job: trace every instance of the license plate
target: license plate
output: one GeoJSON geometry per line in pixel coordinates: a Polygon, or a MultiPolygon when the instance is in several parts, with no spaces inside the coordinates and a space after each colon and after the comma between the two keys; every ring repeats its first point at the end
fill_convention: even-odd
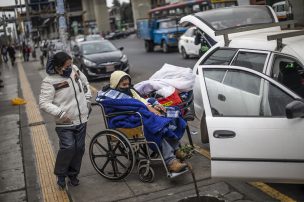
{"type": "Polygon", "coordinates": [[[115,70],[115,66],[113,65],[107,65],[106,67],[106,71],[109,72],[113,72],[115,70]]]}

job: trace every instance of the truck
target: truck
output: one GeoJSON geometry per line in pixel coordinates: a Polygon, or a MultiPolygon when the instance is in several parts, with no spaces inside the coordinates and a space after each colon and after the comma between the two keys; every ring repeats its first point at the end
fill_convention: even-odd
{"type": "Polygon", "coordinates": [[[161,47],[164,53],[168,52],[172,49],[177,47],[178,45],[178,40],[179,36],[183,34],[186,30],[187,29],[178,25],[178,20],[175,18],[167,18],[165,19],[141,19],[137,20],[137,34],[138,38],[143,39],[145,42],[145,48],[146,52],[153,52],[155,46],[157,46],[157,45],[161,47]]]}

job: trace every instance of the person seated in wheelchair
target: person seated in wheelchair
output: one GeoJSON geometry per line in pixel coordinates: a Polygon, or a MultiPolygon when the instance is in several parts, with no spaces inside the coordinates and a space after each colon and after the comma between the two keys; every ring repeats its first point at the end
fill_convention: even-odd
{"type": "MultiPolygon", "coordinates": [[[[141,114],[143,121],[145,138],[149,141],[155,142],[159,147],[169,171],[176,173],[180,172],[186,169],[187,165],[186,163],[180,161],[183,157],[181,152],[179,152],[180,140],[183,135],[186,126],[186,122],[181,117],[169,118],[164,116],[166,109],[161,105],[157,103],[152,105],[145,99],[140,96],[131,86],[131,79],[130,75],[122,71],[116,71],[111,74],[110,80],[110,84],[106,86],[100,91],[98,93],[96,101],[101,103],[104,107],[106,113],[128,111],[135,111],[141,114]]],[[[136,122],[134,117],[123,117],[118,121],[116,117],[113,121],[109,120],[108,123],[110,128],[121,127],[131,128],[132,123],[136,122]]],[[[173,114],[171,110],[168,110],[168,113],[173,114]]]]}

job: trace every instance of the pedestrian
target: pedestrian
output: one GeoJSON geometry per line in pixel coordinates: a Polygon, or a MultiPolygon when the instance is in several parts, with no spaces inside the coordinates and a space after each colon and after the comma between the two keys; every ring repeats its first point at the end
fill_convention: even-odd
{"type": "Polygon", "coordinates": [[[72,59],[66,52],[58,52],[47,60],[46,71],[48,75],[43,81],[41,87],[41,93],[39,99],[39,104],[41,109],[54,116],[56,123],[56,130],[59,140],[59,144],[60,148],[58,152],[55,164],[54,174],[57,176],[57,183],[60,189],[64,189],[66,186],[66,177],[68,177],[70,185],[75,186],[79,185],[78,173],[79,175],[83,155],[85,150],[85,138],[90,106],[91,93],[88,81],[86,77],[78,68],[78,67],[72,64],[72,59]]]}
{"type": "Polygon", "coordinates": [[[15,59],[15,52],[16,54],[14,47],[10,44],[7,49],[7,51],[9,55],[11,62],[12,66],[14,66],[15,61],[16,57],[15,59]]]}
{"type": "Polygon", "coordinates": [[[8,60],[7,53],[7,49],[6,45],[3,45],[1,49],[1,53],[4,61],[6,64],[8,60]]]}

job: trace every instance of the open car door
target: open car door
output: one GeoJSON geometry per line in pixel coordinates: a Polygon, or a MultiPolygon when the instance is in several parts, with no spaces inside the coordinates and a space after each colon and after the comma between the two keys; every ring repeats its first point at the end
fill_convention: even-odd
{"type": "Polygon", "coordinates": [[[207,127],[209,136],[211,157],[211,177],[252,179],[275,182],[285,182],[304,183],[304,131],[304,105],[303,101],[299,100],[299,96],[292,92],[282,85],[263,74],[247,68],[232,66],[216,66],[199,66],[198,71],[204,108],[205,110],[207,127]]]}

